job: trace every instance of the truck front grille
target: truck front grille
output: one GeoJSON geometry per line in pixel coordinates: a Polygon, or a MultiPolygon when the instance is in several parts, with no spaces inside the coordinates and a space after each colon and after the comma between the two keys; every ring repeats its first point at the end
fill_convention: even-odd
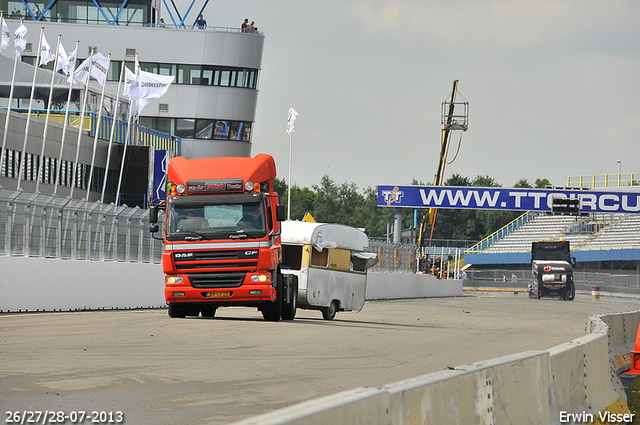
{"type": "Polygon", "coordinates": [[[237,287],[241,286],[246,274],[242,272],[229,272],[225,273],[206,273],[188,274],[189,281],[190,281],[193,288],[222,288],[237,287]]]}

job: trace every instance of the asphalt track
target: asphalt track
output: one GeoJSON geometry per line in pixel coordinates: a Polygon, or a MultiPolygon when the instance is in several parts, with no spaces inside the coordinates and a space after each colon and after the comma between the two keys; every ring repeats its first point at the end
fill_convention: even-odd
{"type": "Polygon", "coordinates": [[[0,314],[0,404],[3,423],[8,423],[9,412],[24,411],[101,412],[123,412],[126,424],[223,424],[314,398],[361,386],[374,387],[464,364],[528,350],[545,349],[584,335],[587,317],[594,314],[630,311],[640,309],[639,299],[602,296],[594,301],[590,294],[578,294],[573,302],[529,299],[525,293],[488,292],[467,294],[463,297],[388,301],[367,301],[362,312],[339,312],[334,321],[324,321],[318,311],[299,310],[295,322],[266,323],[256,310],[243,308],[220,309],[214,319],[192,318],[171,320],[164,309],[156,310],[18,314],[0,314]]]}

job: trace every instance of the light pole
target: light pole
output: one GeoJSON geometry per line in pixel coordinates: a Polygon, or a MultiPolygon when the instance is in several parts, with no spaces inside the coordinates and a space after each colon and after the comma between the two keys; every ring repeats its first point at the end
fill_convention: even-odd
{"type": "Polygon", "coordinates": [[[621,159],[618,159],[617,162],[619,165],[619,174],[621,174],[621,159]]]}

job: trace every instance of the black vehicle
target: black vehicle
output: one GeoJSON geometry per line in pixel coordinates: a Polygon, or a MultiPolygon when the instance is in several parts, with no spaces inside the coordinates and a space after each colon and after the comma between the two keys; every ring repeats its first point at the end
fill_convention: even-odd
{"type": "Polygon", "coordinates": [[[575,258],[571,257],[569,241],[541,241],[532,243],[532,266],[533,282],[529,287],[529,298],[554,297],[561,298],[564,300],[573,300],[575,297],[575,288],[573,278],[573,268],[575,265],[575,258]]]}

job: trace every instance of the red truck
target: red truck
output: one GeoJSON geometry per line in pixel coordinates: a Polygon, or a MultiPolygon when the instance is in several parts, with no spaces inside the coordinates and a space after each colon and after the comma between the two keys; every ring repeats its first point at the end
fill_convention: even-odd
{"type": "Polygon", "coordinates": [[[162,261],[165,278],[165,294],[169,316],[182,318],[192,316],[214,317],[218,306],[241,306],[256,307],[267,321],[294,320],[297,306],[297,276],[282,274],[281,220],[284,220],[285,210],[273,188],[273,181],[276,177],[275,161],[270,155],[260,154],[252,158],[204,158],[187,160],[183,157],[176,157],[169,162],[167,174],[168,184],[166,200],[150,208],[151,233],[158,233],[158,209],[165,209],[163,242],[165,246],[162,261]]]}

